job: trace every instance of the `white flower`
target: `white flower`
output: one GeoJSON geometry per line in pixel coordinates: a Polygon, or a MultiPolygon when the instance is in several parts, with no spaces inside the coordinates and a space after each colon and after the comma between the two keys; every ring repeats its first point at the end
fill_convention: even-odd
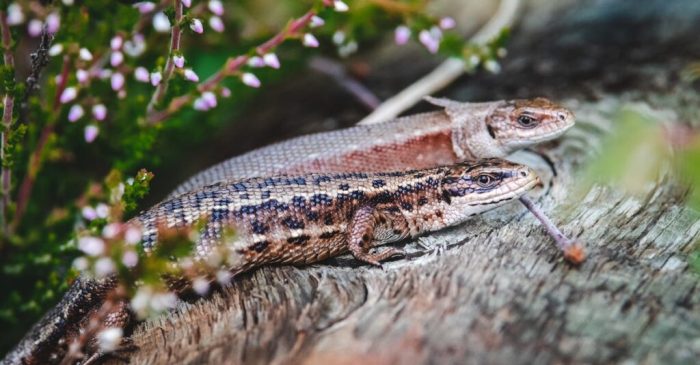
{"type": "Polygon", "coordinates": [[[96,334],[99,349],[103,352],[107,353],[117,350],[121,342],[123,334],[123,329],[116,327],[110,327],[102,330],[96,334]]]}
{"type": "Polygon", "coordinates": [[[140,55],[145,51],[146,47],[145,39],[143,35],[138,33],[133,36],[132,40],[129,40],[124,43],[123,49],[126,54],[132,57],[136,57],[140,55]]]}
{"type": "Polygon", "coordinates": [[[338,52],[341,57],[347,57],[352,54],[356,52],[358,48],[358,43],[354,41],[350,41],[343,45],[338,48],[338,52]]]}
{"type": "Polygon", "coordinates": [[[61,94],[59,101],[64,104],[65,104],[74,100],[77,96],[78,92],[76,88],[74,87],[67,87],[61,94]]]}
{"type": "Polygon", "coordinates": [[[84,257],[78,257],[73,261],[72,265],[75,269],[79,271],[83,271],[87,269],[89,266],[89,261],[84,257]]]}
{"type": "Polygon", "coordinates": [[[158,293],[153,296],[150,302],[150,305],[153,310],[157,312],[161,312],[168,309],[175,307],[177,303],[177,298],[175,294],[171,292],[165,293],[158,293]]]}
{"type": "Polygon", "coordinates": [[[218,283],[225,286],[225,285],[229,285],[232,278],[232,274],[228,271],[224,270],[218,270],[216,274],[216,279],[218,283]]]}
{"type": "Polygon", "coordinates": [[[78,239],[78,248],[86,254],[90,256],[98,256],[103,254],[105,250],[105,245],[103,240],[99,238],[90,236],[85,236],[78,239]]]}
{"type": "Polygon", "coordinates": [[[399,25],[395,30],[395,43],[398,45],[403,45],[407,43],[410,38],[411,34],[411,31],[407,26],[403,25],[399,25]]]}
{"type": "Polygon", "coordinates": [[[123,62],[124,58],[123,52],[115,51],[111,53],[110,58],[110,63],[113,67],[117,67],[118,66],[123,62]]]}
{"type": "Polygon", "coordinates": [[[441,19],[440,20],[439,24],[440,28],[447,30],[448,29],[454,28],[456,25],[456,24],[455,20],[451,17],[445,17],[441,19]]]}
{"type": "Polygon", "coordinates": [[[93,106],[91,111],[93,116],[96,120],[101,121],[105,119],[106,118],[107,110],[106,106],[103,104],[97,104],[93,106]]]}
{"type": "Polygon", "coordinates": [[[142,234],[141,230],[135,227],[130,227],[126,230],[124,239],[126,243],[134,245],[140,242],[142,238],[142,234]]]}
{"type": "Polygon", "coordinates": [[[156,4],[152,2],[139,2],[132,5],[137,8],[141,14],[146,14],[151,12],[156,9],[156,4]]]}
{"type": "Polygon", "coordinates": [[[156,86],[161,82],[162,78],[162,74],[159,72],[152,72],[150,75],[150,80],[152,85],[155,86],[156,86]]]}
{"type": "Polygon", "coordinates": [[[73,5],[74,4],[74,0],[62,0],[62,3],[67,6],[73,5]]]}
{"type": "Polygon", "coordinates": [[[123,45],[123,37],[117,35],[110,40],[110,48],[114,51],[120,50],[123,45]]]}
{"type": "Polygon", "coordinates": [[[131,268],[135,267],[138,263],[138,256],[136,252],[134,251],[126,251],[122,256],[122,263],[127,267],[131,268]]]}
{"type": "Polygon", "coordinates": [[[197,33],[201,34],[204,31],[203,26],[201,20],[194,18],[190,24],[190,29],[197,33]]]}
{"type": "Polygon", "coordinates": [[[162,12],[157,12],[153,17],[153,26],[156,31],[161,33],[165,33],[170,31],[171,25],[169,18],[162,12]]]}
{"type": "Polygon", "coordinates": [[[89,79],[89,72],[85,70],[81,69],[78,69],[76,72],[76,78],[80,84],[86,84],[89,79]]]}
{"type": "Polygon", "coordinates": [[[181,68],[184,66],[185,60],[184,56],[180,55],[177,55],[173,56],[173,63],[174,63],[176,67],[181,68]]]}
{"type": "Polygon", "coordinates": [[[217,16],[222,16],[224,12],[224,8],[222,2],[218,0],[210,0],[208,3],[208,8],[211,12],[217,16]]]}
{"type": "Polygon", "coordinates": [[[25,18],[24,14],[21,7],[16,3],[11,3],[7,8],[7,23],[11,26],[18,25],[24,22],[25,18]]]}
{"type": "Polygon", "coordinates": [[[303,45],[307,47],[315,48],[319,46],[319,43],[315,36],[309,33],[305,33],[303,37],[303,45]]]}
{"type": "Polygon", "coordinates": [[[494,60],[489,60],[484,63],[484,69],[485,69],[490,72],[496,74],[500,72],[501,71],[501,67],[499,63],[494,60]]]}
{"type": "Polygon", "coordinates": [[[213,108],[217,106],[217,100],[215,94],[209,91],[202,93],[201,97],[202,99],[206,104],[209,108],[213,108]]]}
{"type": "Polygon", "coordinates": [[[97,277],[105,277],[115,272],[116,267],[113,261],[109,258],[105,257],[100,257],[95,263],[94,267],[95,273],[97,277]]]}
{"type": "Polygon", "coordinates": [[[212,16],[209,20],[209,26],[215,31],[220,33],[224,31],[224,24],[221,18],[217,16],[212,16]]]}
{"type": "Polygon", "coordinates": [[[63,45],[61,44],[55,44],[49,49],[48,54],[51,56],[56,56],[63,52],[63,45]]]}
{"type": "Polygon", "coordinates": [[[208,280],[207,279],[202,277],[199,277],[192,281],[192,287],[195,292],[201,296],[202,296],[206,295],[209,290],[210,285],[208,280]]]}
{"type": "Polygon", "coordinates": [[[260,81],[254,74],[250,73],[244,73],[241,78],[243,83],[248,86],[255,88],[256,88],[260,87],[261,83],[260,81]]]}
{"type": "Polygon", "coordinates": [[[281,65],[279,60],[276,54],[274,53],[268,53],[263,56],[264,63],[268,66],[275,69],[279,69],[281,65]]]}
{"type": "Polygon", "coordinates": [[[323,26],[325,23],[325,21],[321,18],[318,16],[314,15],[311,19],[310,22],[310,26],[311,28],[315,28],[323,26]]]}
{"type": "Polygon", "coordinates": [[[28,22],[27,30],[28,34],[32,37],[36,37],[40,35],[42,31],[43,27],[43,22],[37,19],[33,19],[28,22]]]}
{"type": "Polygon", "coordinates": [[[149,82],[150,78],[149,73],[147,69],[141,66],[138,66],[134,71],[134,77],[137,81],[142,82],[149,82]]]}
{"type": "Polygon", "coordinates": [[[340,0],[335,0],[334,3],[334,10],[338,12],[345,12],[349,10],[349,8],[347,4],[340,0]]]}
{"type": "Polygon", "coordinates": [[[81,105],[77,104],[74,104],[70,109],[68,114],[68,118],[69,122],[74,122],[81,118],[84,114],[84,110],[81,105]]]}
{"type": "Polygon", "coordinates": [[[53,34],[57,32],[60,26],[60,15],[55,12],[51,12],[46,18],[47,29],[48,33],[53,34]]]}
{"type": "Polygon", "coordinates": [[[87,49],[85,48],[81,48],[79,51],[79,56],[82,60],[87,61],[91,61],[93,60],[93,56],[91,52],[87,49]]]}
{"type": "Polygon", "coordinates": [[[256,56],[251,56],[247,62],[247,65],[251,67],[256,68],[264,67],[265,66],[265,62],[262,57],[256,56]]]}
{"type": "Polygon", "coordinates": [[[120,230],[120,224],[116,223],[110,223],[104,227],[102,232],[102,236],[107,239],[112,239],[116,237],[120,230]]]}
{"type": "Polygon", "coordinates": [[[339,30],[333,33],[332,40],[334,44],[339,45],[343,43],[346,39],[346,35],[345,32],[339,30]]]}
{"type": "Polygon", "coordinates": [[[109,210],[109,206],[103,203],[99,203],[96,207],[96,211],[99,218],[103,218],[104,219],[108,217],[110,209],[109,210]]]}
{"type": "Polygon", "coordinates": [[[432,34],[428,31],[426,30],[422,30],[419,34],[419,40],[426,48],[429,52],[434,54],[438,51],[439,47],[439,41],[434,38],[432,34]]]}
{"type": "Polygon", "coordinates": [[[144,286],[146,287],[139,287],[136,293],[132,298],[130,303],[132,308],[139,318],[144,318],[148,313],[148,307],[150,302],[153,295],[152,287],[144,286]]]}
{"type": "Polygon", "coordinates": [[[187,80],[194,82],[198,82],[199,80],[199,78],[197,74],[191,69],[185,69],[184,71],[184,75],[187,80]]]}
{"type": "Polygon", "coordinates": [[[99,133],[99,129],[97,126],[93,125],[89,125],[85,127],[84,134],[84,138],[87,143],[91,143],[95,140],[99,133]]]}
{"type": "Polygon", "coordinates": [[[116,72],[111,75],[110,82],[112,89],[116,91],[121,90],[124,85],[125,81],[124,75],[118,72],[116,72]]]}
{"type": "Polygon", "coordinates": [[[84,219],[91,221],[97,218],[97,214],[93,207],[88,206],[86,206],[82,208],[81,213],[84,219]]]}

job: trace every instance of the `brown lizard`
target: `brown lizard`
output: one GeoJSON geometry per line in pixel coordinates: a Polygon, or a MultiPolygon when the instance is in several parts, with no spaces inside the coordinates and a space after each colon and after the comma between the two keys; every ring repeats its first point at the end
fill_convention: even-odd
{"type": "MultiPolygon", "coordinates": [[[[221,247],[222,231],[226,227],[235,229],[235,240],[224,242],[233,257],[228,262],[228,269],[235,274],[266,264],[309,264],[349,251],[359,260],[375,265],[401,251],[393,248],[374,253],[370,252],[373,247],[462,223],[472,216],[499,206],[519,197],[538,183],[539,179],[530,168],[500,159],[489,159],[428,169],[373,173],[353,172],[288,175],[221,181],[162,202],[127,223],[139,227],[143,233],[142,243],[147,251],[157,248],[160,225],[188,230],[204,221],[196,246],[196,257],[204,258],[216,247],[221,247]]],[[[66,347],[80,332],[80,326],[100,305],[109,291],[116,285],[114,278],[103,280],[79,279],[55,309],[49,312],[7,356],[1,364],[38,364],[59,361],[66,347]]],[[[126,305],[120,305],[117,312],[107,315],[108,326],[124,326],[130,319],[126,305]]]]}

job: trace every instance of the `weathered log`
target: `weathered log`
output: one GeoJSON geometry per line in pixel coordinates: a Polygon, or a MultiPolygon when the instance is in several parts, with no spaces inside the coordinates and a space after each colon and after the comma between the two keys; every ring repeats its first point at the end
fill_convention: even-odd
{"type": "MultiPolygon", "coordinates": [[[[605,363],[629,361],[636,363],[694,363],[700,356],[700,295],[698,275],[689,268],[687,257],[700,237],[700,214],[684,206],[688,189],[665,175],[640,195],[630,195],[612,186],[595,185],[578,197],[572,191],[582,165],[599,157],[600,142],[614,127],[614,112],[629,100],[672,112],[680,121],[698,123],[696,87],[677,77],[686,63],[700,57],[700,45],[695,38],[700,30],[700,7],[692,1],[647,1],[643,7],[632,1],[582,1],[549,5],[543,0],[530,2],[523,26],[517,30],[501,75],[482,75],[459,82],[450,96],[470,100],[543,94],[566,102],[578,115],[578,125],[561,140],[541,149],[554,162],[557,173],[535,199],[565,232],[585,243],[589,257],[580,268],[566,264],[543,230],[519,203],[481,216],[464,225],[422,238],[421,244],[442,249],[425,250],[415,242],[400,243],[408,252],[407,257],[387,263],[383,270],[363,265],[346,256],[308,267],[266,267],[236,278],[233,285],[194,303],[184,304],[169,314],[138,325],[132,339],[138,348],[130,357],[131,363],[233,363],[378,364],[401,363],[605,363]]],[[[536,155],[524,153],[519,156],[547,173],[547,167],[536,155]]]]}

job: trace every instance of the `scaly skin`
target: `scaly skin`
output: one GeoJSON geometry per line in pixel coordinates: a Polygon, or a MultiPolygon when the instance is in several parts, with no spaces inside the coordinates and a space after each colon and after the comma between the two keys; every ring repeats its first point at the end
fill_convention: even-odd
{"type": "MultiPolygon", "coordinates": [[[[312,174],[224,181],[177,197],[159,204],[127,223],[141,227],[144,234],[143,243],[147,251],[157,246],[159,228],[163,224],[170,228],[190,229],[205,221],[196,247],[196,256],[203,259],[220,243],[223,229],[232,228],[236,233],[234,241],[226,243],[233,254],[228,263],[232,273],[240,273],[262,265],[277,263],[292,264],[309,264],[349,251],[358,259],[374,265],[401,251],[391,248],[377,253],[369,253],[372,247],[456,225],[475,215],[502,205],[519,197],[539,183],[535,173],[527,167],[498,159],[490,159],[429,169],[381,173],[312,174]]],[[[58,361],[65,350],[60,344],[69,344],[87,313],[94,311],[114,284],[112,279],[101,282],[80,279],[57,308],[47,314],[7,356],[1,364],[40,364],[58,361]]],[[[120,319],[119,326],[130,320],[125,306],[119,306],[121,312],[110,314],[110,318],[120,319]]]]}
{"type": "Polygon", "coordinates": [[[476,103],[463,103],[443,99],[427,98],[431,103],[443,107],[441,111],[412,115],[375,125],[362,125],[340,130],[303,136],[255,150],[213,166],[195,175],[179,186],[169,197],[173,197],[222,180],[286,174],[296,175],[311,172],[344,172],[353,171],[374,172],[429,168],[483,158],[503,158],[518,150],[557,138],[574,125],[574,116],[571,111],[544,98],[476,103]]]}

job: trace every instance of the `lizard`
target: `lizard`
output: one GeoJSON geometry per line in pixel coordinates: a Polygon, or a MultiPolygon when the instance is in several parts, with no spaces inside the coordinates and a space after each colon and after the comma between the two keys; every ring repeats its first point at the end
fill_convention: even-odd
{"type": "Polygon", "coordinates": [[[460,102],[447,99],[426,97],[427,101],[443,109],[436,111],[411,115],[378,124],[359,125],[344,129],[302,136],[254,150],[215,165],[196,174],[177,187],[169,196],[174,196],[225,179],[312,172],[381,171],[428,168],[469,160],[484,158],[503,158],[519,150],[559,137],[576,123],[574,114],[566,108],[544,98],[505,100],[485,102],[460,102]]]}
{"type": "MultiPolygon", "coordinates": [[[[194,257],[204,258],[223,243],[234,258],[227,260],[228,268],[235,275],[266,264],[311,264],[348,251],[358,260],[374,265],[381,265],[381,261],[402,252],[395,247],[376,252],[370,252],[373,247],[457,225],[482,212],[495,208],[519,197],[539,183],[539,177],[528,167],[497,158],[424,169],[366,173],[362,172],[316,173],[223,180],[177,196],[158,204],[127,222],[143,231],[142,245],[147,252],[157,248],[159,228],[162,224],[179,229],[197,227],[202,223],[194,257]],[[232,227],[236,233],[233,239],[222,243],[222,229],[232,227]]],[[[116,284],[114,277],[100,280],[80,278],[56,308],[48,313],[3,360],[1,364],[37,364],[59,361],[60,343],[67,344],[81,331],[75,327],[84,322],[116,284]]],[[[105,317],[110,326],[124,326],[130,319],[126,305],[121,305],[120,311],[105,317]]]]}

